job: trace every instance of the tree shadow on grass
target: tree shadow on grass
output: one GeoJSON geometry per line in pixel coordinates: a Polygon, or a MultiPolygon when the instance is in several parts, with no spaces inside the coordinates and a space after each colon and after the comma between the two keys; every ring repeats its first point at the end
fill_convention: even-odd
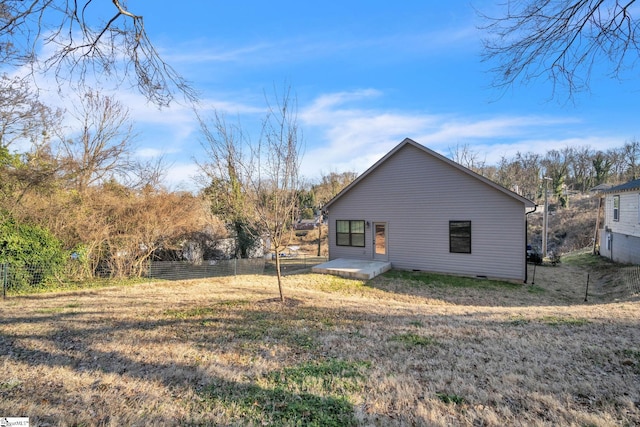
{"type": "MultiPolygon", "coordinates": [[[[267,336],[288,346],[296,346],[300,338],[296,333],[290,334],[278,325],[269,323],[291,315],[285,310],[274,309],[275,313],[266,312],[264,321],[256,323],[255,314],[274,307],[263,302],[256,305],[257,310],[226,304],[203,308],[191,308],[181,311],[169,310],[154,320],[139,319],[118,321],[112,318],[89,322],[79,316],[100,314],[96,310],[77,313],[47,313],[38,317],[27,316],[5,317],[0,321],[0,325],[18,325],[20,329],[11,333],[0,333],[0,352],[6,359],[33,367],[69,368],[77,374],[88,374],[96,377],[97,388],[106,378],[101,374],[114,374],[123,384],[134,379],[160,383],[169,389],[186,387],[191,389],[202,399],[184,419],[174,420],[161,413],[137,421],[162,424],[216,422],[215,414],[223,414],[221,419],[237,423],[283,425],[356,425],[354,407],[346,398],[331,390],[312,391],[276,381],[277,373],[267,372],[245,381],[232,381],[214,374],[217,365],[224,371],[227,367],[214,362],[207,364],[169,357],[166,362],[159,363],[157,359],[144,360],[135,350],[135,346],[158,345],[176,341],[176,335],[164,334],[163,330],[177,332],[186,340],[187,347],[206,344],[211,352],[224,351],[223,343],[229,337],[241,346],[243,342],[262,342],[267,336]],[[123,339],[137,342],[122,342],[126,349],[109,351],[109,343],[123,339]],[[147,342],[143,339],[146,332],[152,332],[147,342]],[[30,324],[28,330],[19,326],[30,324]]],[[[90,421],[78,407],[66,408],[70,393],[94,394],[96,390],[81,386],[66,393],[58,389],[55,396],[44,387],[36,393],[46,396],[47,403],[71,414],[65,421],[82,424],[90,421]]],[[[26,388],[18,387],[8,391],[0,387],[0,397],[8,402],[15,398],[28,399],[34,389],[41,388],[32,381],[26,388]]],[[[44,412],[28,414],[35,424],[57,424],[62,421],[55,416],[44,412]]],[[[94,399],[83,410],[99,413],[110,407],[108,402],[94,399]]],[[[107,424],[117,421],[119,414],[111,414],[109,418],[91,419],[90,423],[107,424]]],[[[121,396],[123,402],[131,397],[121,396]]]]}
{"type": "MultiPolygon", "coordinates": [[[[127,306],[87,298],[78,302],[74,297],[72,309],[79,312],[38,314],[37,304],[26,311],[13,307],[0,318],[0,371],[17,378],[4,391],[0,377],[0,409],[19,407],[20,403],[47,396],[48,407],[29,414],[35,424],[99,424],[214,425],[345,425],[356,424],[356,416],[381,418],[380,424],[428,424],[409,408],[401,421],[381,414],[363,414],[347,399],[365,395],[365,388],[382,384],[353,378],[353,365],[362,376],[373,373],[354,360],[367,361],[389,368],[389,376],[416,368],[412,378],[427,388],[435,376],[425,372],[425,367],[436,373],[456,372],[466,376],[466,382],[480,388],[484,386],[483,376],[476,377],[477,366],[490,366],[486,372],[494,379],[505,366],[518,368],[517,375],[538,370],[598,378],[605,362],[609,373],[598,385],[622,384],[629,380],[619,360],[635,348],[628,343],[636,342],[637,323],[543,315],[533,310],[525,316],[496,316],[495,310],[476,310],[449,315],[430,309],[385,311],[384,301],[367,311],[355,305],[328,307],[309,298],[304,304],[289,307],[249,300],[244,294],[237,299],[225,295],[223,300],[206,299],[141,308],[133,301],[127,306]],[[140,415],[132,410],[124,423],[116,409],[143,404],[148,412],[140,415]],[[593,363],[577,342],[589,343],[600,364],[593,363]],[[549,360],[536,355],[563,354],[563,364],[555,367],[549,360]],[[91,419],[84,411],[110,412],[110,419],[91,419]],[[42,378],[10,371],[21,366],[42,374],[42,378]],[[52,414],[73,410],[78,413],[63,420],[52,414]],[[175,408],[188,408],[180,415],[172,415],[175,408]],[[532,336],[525,347],[515,345],[532,336]],[[624,338],[613,342],[612,335],[624,338]]],[[[55,306],[70,307],[69,300],[62,296],[55,306]]]]}

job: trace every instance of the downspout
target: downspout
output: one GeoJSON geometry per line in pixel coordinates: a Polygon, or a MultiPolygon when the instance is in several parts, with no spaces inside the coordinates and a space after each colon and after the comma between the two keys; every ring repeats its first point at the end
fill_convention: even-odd
{"type": "Polygon", "coordinates": [[[538,205],[535,205],[533,210],[528,212],[526,212],[525,217],[525,275],[524,282],[526,285],[528,278],[527,257],[528,235],[528,215],[532,213],[536,212],[537,208],[538,205]]]}

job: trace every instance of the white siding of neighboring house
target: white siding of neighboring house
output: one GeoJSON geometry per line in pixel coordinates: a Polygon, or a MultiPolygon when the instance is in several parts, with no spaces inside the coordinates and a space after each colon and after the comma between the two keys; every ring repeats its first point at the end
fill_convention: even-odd
{"type": "Polygon", "coordinates": [[[605,215],[604,228],[601,232],[600,239],[600,254],[617,262],[640,264],[640,192],[636,191],[622,191],[624,192],[606,194],[605,199],[605,215]],[[614,196],[620,196],[620,204],[619,221],[613,221],[614,204],[614,196]]]}
{"type": "Polygon", "coordinates": [[[525,208],[523,203],[412,145],[406,145],[378,166],[329,207],[329,228],[330,258],[373,259],[372,238],[374,222],[387,222],[388,258],[394,268],[524,280],[526,267],[525,254],[525,208]],[[336,246],[335,220],[366,220],[372,225],[366,229],[365,248],[336,246]],[[472,224],[472,254],[449,253],[449,220],[470,220],[472,224]]]}

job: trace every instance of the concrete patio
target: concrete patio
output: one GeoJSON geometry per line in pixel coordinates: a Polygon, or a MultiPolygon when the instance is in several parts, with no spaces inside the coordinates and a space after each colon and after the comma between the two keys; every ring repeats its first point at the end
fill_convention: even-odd
{"type": "Polygon", "coordinates": [[[342,277],[366,280],[371,279],[391,269],[391,262],[367,260],[355,260],[339,258],[322,264],[312,267],[312,272],[316,273],[337,275],[342,277]]]}

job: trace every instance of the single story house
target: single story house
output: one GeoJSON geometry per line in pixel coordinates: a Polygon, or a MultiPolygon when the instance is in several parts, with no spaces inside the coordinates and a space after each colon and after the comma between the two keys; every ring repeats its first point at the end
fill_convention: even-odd
{"type": "Polygon", "coordinates": [[[612,187],[602,192],[604,199],[604,228],[600,230],[600,255],[617,262],[626,263],[640,264],[640,178],[623,184],[612,187]]]}
{"type": "Polygon", "coordinates": [[[526,250],[526,208],[536,208],[534,203],[449,159],[407,138],[361,175],[325,205],[324,210],[329,220],[329,259],[377,260],[390,262],[393,268],[523,281],[527,281],[526,250]]]}

